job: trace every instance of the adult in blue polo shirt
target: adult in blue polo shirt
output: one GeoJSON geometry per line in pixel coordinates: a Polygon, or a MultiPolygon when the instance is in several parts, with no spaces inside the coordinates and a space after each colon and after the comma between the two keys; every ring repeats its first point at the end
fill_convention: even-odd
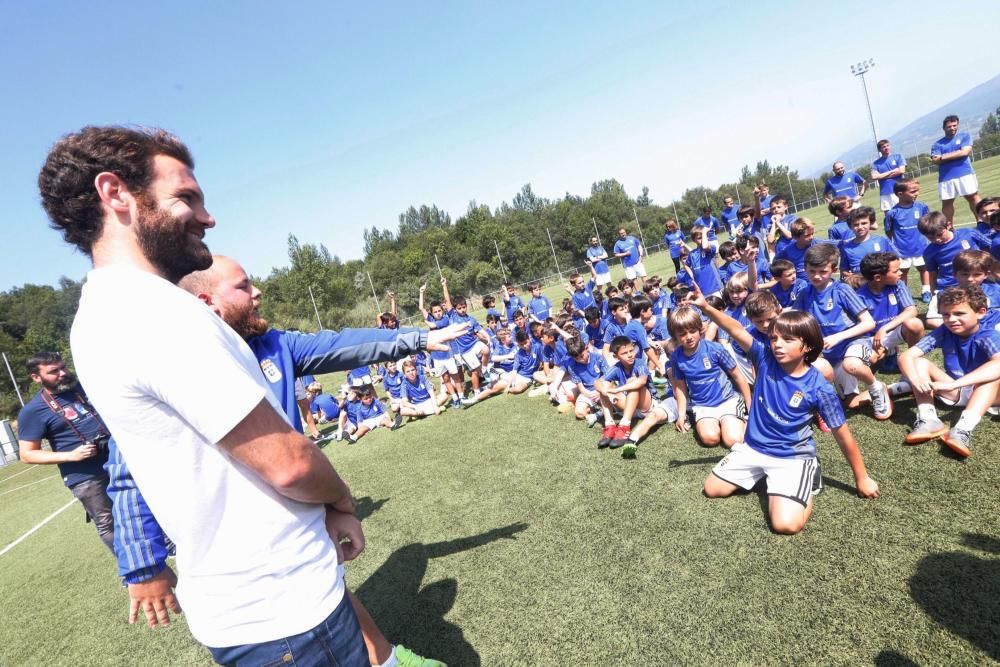
{"type": "Polygon", "coordinates": [[[607,262],[608,254],[598,238],[594,236],[589,239],[589,245],[586,251],[586,262],[591,265],[594,273],[594,281],[597,286],[601,286],[606,284],[610,284],[611,280],[609,266],[607,262]]]}
{"type": "Polygon", "coordinates": [[[856,203],[866,192],[866,181],[855,172],[847,172],[844,164],[839,161],[833,164],[833,176],[827,180],[824,189],[824,198],[828,205],[836,196],[848,196],[856,203]]]}
{"type": "Polygon", "coordinates": [[[612,250],[616,256],[621,258],[625,272],[625,277],[632,282],[638,277],[645,278],[647,274],[641,259],[645,252],[640,241],[627,233],[626,228],[619,228],[618,233],[618,238],[612,250]]]}
{"type": "Polygon", "coordinates": [[[893,189],[897,179],[905,174],[906,162],[902,155],[892,152],[889,140],[883,139],[878,142],[877,147],[880,157],[872,162],[871,177],[878,182],[880,195],[880,210],[886,212],[898,203],[898,199],[895,195],[893,189]]]}
{"type": "Polygon", "coordinates": [[[939,168],[938,190],[941,201],[941,211],[949,221],[954,222],[954,199],[962,195],[967,201],[974,217],[976,206],[980,200],[978,192],[978,181],[971,164],[970,156],[974,145],[968,132],[959,132],[959,118],[955,115],[948,115],[943,122],[944,136],[933,144],[930,151],[931,159],[939,168]]]}
{"type": "Polygon", "coordinates": [[[735,205],[731,196],[725,196],[723,200],[724,205],[720,212],[720,216],[722,224],[728,232],[730,239],[734,239],[738,234],[738,230],[740,225],[738,215],[739,208],[735,205]]]}

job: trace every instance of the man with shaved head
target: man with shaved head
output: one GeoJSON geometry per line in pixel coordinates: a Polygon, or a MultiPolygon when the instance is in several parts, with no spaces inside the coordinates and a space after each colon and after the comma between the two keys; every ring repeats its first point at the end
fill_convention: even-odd
{"type": "Polygon", "coordinates": [[[866,182],[860,175],[852,171],[847,171],[843,162],[838,161],[833,164],[833,176],[827,180],[824,189],[824,198],[827,204],[838,196],[849,196],[856,204],[866,192],[866,182]]]}
{"type": "MultiPolygon", "coordinates": [[[[271,328],[259,312],[262,293],[252,282],[241,265],[226,256],[214,256],[211,268],[190,273],[179,281],[179,286],[202,301],[248,343],[259,361],[262,372],[289,419],[301,430],[294,392],[294,378],[306,374],[319,374],[402,357],[426,348],[434,349],[447,348],[443,343],[459,330],[456,326],[433,331],[414,329],[391,330],[355,329],[336,332],[327,330],[314,334],[291,332],[271,328]]],[[[166,561],[166,537],[145,503],[116,447],[112,444],[110,469],[116,524],[130,528],[118,532],[119,572],[128,585],[131,601],[130,620],[134,621],[140,608],[145,610],[149,624],[169,623],[168,611],[179,609],[172,602],[176,577],[166,561]]],[[[372,665],[382,665],[396,658],[399,664],[430,667],[438,663],[418,657],[402,645],[393,646],[382,634],[368,612],[351,592],[347,591],[360,623],[372,665]]]]}

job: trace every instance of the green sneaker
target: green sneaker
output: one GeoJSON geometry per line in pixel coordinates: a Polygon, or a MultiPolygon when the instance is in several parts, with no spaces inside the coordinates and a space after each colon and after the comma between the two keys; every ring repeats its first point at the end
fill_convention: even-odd
{"type": "Polygon", "coordinates": [[[400,667],[448,667],[445,663],[435,660],[422,657],[403,646],[398,644],[394,646],[394,653],[400,667]]]}

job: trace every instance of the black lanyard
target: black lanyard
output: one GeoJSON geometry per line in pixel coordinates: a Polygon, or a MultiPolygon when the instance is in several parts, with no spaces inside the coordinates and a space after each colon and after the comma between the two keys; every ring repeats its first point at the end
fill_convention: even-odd
{"type": "MultiPolygon", "coordinates": [[[[47,389],[43,387],[42,392],[43,399],[48,408],[54,413],[60,416],[79,438],[81,442],[87,443],[91,440],[86,438],[66,415],[63,407],[47,389]]],[[[93,416],[99,424],[103,434],[110,436],[110,433],[100,416],[87,399],[78,392],[74,392],[77,402],[85,407],[93,416]]]]}

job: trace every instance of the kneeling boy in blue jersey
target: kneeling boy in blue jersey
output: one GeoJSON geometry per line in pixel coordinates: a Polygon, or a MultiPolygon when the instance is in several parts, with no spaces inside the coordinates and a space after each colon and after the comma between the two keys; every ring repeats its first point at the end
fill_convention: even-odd
{"type": "MultiPolygon", "coordinates": [[[[637,346],[626,336],[617,336],[610,342],[610,349],[616,360],[602,379],[595,382],[595,387],[601,395],[609,401],[611,405],[623,414],[618,426],[612,423],[604,427],[598,448],[609,447],[614,449],[629,444],[632,420],[636,416],[644,417],[652,405],[653,390],[650,372],[644,360],[637,356],[637,346]]],[[[629,453],[634,455],[634,448],[629,453]]]]}
{"type": "Polygon", "coordinates": [[[419,373],[415,363],[408,359],[403,362],[403,379],[399,389],[401,396],[399,414],[406,417],[417,418],[440,414],[441,408],[433,397],[434,389],[426,375],[419,373]]]}
{"type": "Polygon", "coordinates": [[[676,431],[689,432],[687,416],[688,402],[694,413],[696,433],[703,444],[710,447],[722,444],[730,448],[744,437],[747,407],[751,396],[749,384],[730,353],[720,344],[702,339],[701,316],[691,307],[683,307],[671,312],[668,321],[669,330],[677,345],[671,356],[671,367],[673,374],[673,391],[677,404],[676,431]]]}
{"type": "Polygon", "coordinates": [[[749,354],[756,368],[757,381],[754,385],[744,443],[737,443],[704,481],[704,493],[711,498],[728,497],[740,490],[749,490],[763,477],[767,482],[769,523],[775,532],[792,535],[801,531],[814,510],[813,479],[817,469],[816,448],[810,425],[818,413],[830,428],[852,470],[859,495],[866,498],[879,497],[878,485],[867,473],[860,450],[847,425],[843,409],[832,387],[810,364],[817,359],[824,345],[822,331],[816,319],[807,313],[792,311],[780,314],[769,327],[770,347],[757,340],[739,323],[699,298],[696,304],[749,354]]]}
{"type": "Polygon", "coordinates": [[[938,305],[945,322],[900,356],[899,365],[911,385],[916,398],[918,411],[913,430],[906,437],[905,444],[918,444],[940,437],[947,446],[963,458],[971,454],[972,432],[988,409],[997,405],[1000,379],[976,384],[963,379],[988,362],[1000,362],[1000,332],[980,325],[987,312],[987,299],[980,287],[948,287],[938,294],[938,305]],[[955,426],[951,429],[939,419],[933,403],[935,396],[945,404],[965,408],[955,426]],[[944,368],[940,368],[925,357],[936,348],[942,348],[944,368]]]}

